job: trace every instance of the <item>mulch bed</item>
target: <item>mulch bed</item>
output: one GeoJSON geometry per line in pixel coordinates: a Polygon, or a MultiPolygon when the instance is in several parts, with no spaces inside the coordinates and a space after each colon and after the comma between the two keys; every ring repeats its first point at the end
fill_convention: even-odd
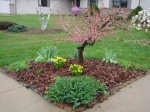
{"type": "MultiPolygon", "coordinates": [[[[61,33],[62,31],[62,29],[47,29],[44,31],[39,30],[41,29],[29,29],[29,30],[24,32],[20,32],[18,33],[28,34],[32,34],[30,35],[35,34],[41,35],[46,34],[52,34],[61,33]]],[[[0,32],[8,32],[7,30],[0,30],[0,32]]],[[[11,33],[16,33],[14,32],[10,32],[11,33]]]]}
{"type": "MultiPolygon", "coordinates": [[[[108,92],[109,90],[110,94],[113,94],[114,90],[117,91],[121,88],[122,88],[125,83],[126,85],[126,83],[134,80],[134,82],[137,78],[145,76],[146,73],[142,71],[129,69],[127,70],[126,70],[122,67],[116,64],[105,63],[105,62],[93,60],[87,60],[83,62],[84,70],[84,74],[94,77],[99,80],[100,80],[100,83],[105,83],[108,87],[108,92]]],[[[30,62],[30,68],[19,73],[11,73],[11,77],[19,81],[23,82],[29,86],[26,86],[34,90],[39,94],[43,96],[48,89],[49,89],[50,85],[54,83],[55,81],[55,77],[58,76],[65,76],[72,77],[72,76],[69,70],[69,66],[72,64],[78,64],[78,61],[76,60],[67,59],[67,63],[63,69],[58,70],[54,67],[53,63],[38,63],[30,62]]],[[[89,107],[92,105],[95,105],[95,103],[100,102],[101,102],[106,99],[106,97],[98,96],[97,95],[97,100],[94,104],[92,103],[89,107]]],[[[63,105],[59,106],[61,107],[65,105],[63,105]]],[[[68,108],[68,105],[67,107],[65,106],[65,108],[68,108]]]]}
{"type": "Polygon", "coordinates": [[[30,29],[27,31],[22,33],[29,34],[41,34],[39,35],[44,34],[50,34],[61,33],[62,31],[62,29],[47,29],[44,31],[43,31],[39,29],[30,29]]]}

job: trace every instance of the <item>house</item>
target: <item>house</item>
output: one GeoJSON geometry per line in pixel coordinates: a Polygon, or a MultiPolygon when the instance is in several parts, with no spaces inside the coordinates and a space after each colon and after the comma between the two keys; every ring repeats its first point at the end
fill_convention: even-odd
{"type": "Polygon", "coordinates": [[[76,4],[79,7],[84,10],[85,9],[87,9],[89,5],[94,4],[98,6],[100,8],[109,8],[116,7],[132,9],[136,8],[139,4],[140,5],[145,9],[146,9],[150,8],[150,0],[0,0],[0,13],[7,14],[36,14],[36,8],[41,8],[42,12],[47,13],[49,13],[50,9],[54,14],[61,13],[65,13],[63,14],[71,13],[71,7],[76,4]]]}

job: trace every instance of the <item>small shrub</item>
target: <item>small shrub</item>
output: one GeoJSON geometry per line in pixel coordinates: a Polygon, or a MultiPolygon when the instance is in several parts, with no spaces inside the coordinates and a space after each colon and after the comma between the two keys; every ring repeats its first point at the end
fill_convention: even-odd
{"type": "Polygon", "coordinates": [[[66,59],[65,59],[61,57],[58,57],[53,60],[54,64],[54,66],[58,69],[60,69],[64,67],[66,63],[66,59]]]}
{"type": "Polygon", "coordinates": [[[95,100],[97,94],[99,93],[103,95],[107,94],[107,90],[106,92],[107,87],[105,85],[99,84],[99,81],[91,77],[83,76],[85,77],[74,77],[70,78],[62,77],[64,78],[58,77],[56,80],[55,84],[52,85],[47,93],[48,99],[49,100],[53,102],[60,103],[74,104],[73,105],[73,109],[75,109],[81,105],[85,105],[90,103],[91,102],[95,100]]]}
{"type": "Polygon", "coordinates": [[[116,64],[117,63],[116,58],[116,53],[115,53],[111,50],[112,51],[108,51],[106,48],[105,54],[105,58],[104,56],[103,61],[105,61],[107,63],[111,63],[116,64]]]}
{"type": "Polygon", "coordinates": [[[73,66],[71,63],[70,68],[70,72],[71,70],[72,75],[77,76],[79,76],[83,74],[83,66],[75,64],[73,66]]]}
{"type": "Polygon", "coordinates": [[[39,55],[35,58],[35,62],[52,62],[54,57],[56,56],[57,51],[56,47],[45,47],[41,49],[40,49],[37,54],[39,55]]]}
{"type": "Polygon", "coordinates": [[[147,12],[148,11],[143,10],[139,12],[138,15],[132,17],[132,21],[131,22],[133,26],[133,28],[136,28],[138,30],[144,29],[147,33],[150,29],[150,17],[147,12]]]}
{"type": "Polygon", "coordinates": [[[76,6],[75,6],[73,7],[72,8],[72,14],[75,16],[77,16],[81,14],[82,12],[80,8],[76,6]]]}
{"type": "Polygon", "coordinates": [[[20,61],[13,63],[8,66],[7,68],[9,71],[18,72],[19,72],[28,68],[29,68],[29,65],[25,62],[27,61],[20,61]]]}
{"type": "Polygon", "coordinates": [[[0,24],[0,30],[7,30],[9,26],[10,28],[12,25],[16,25],[16,23],[7,21],[1,21],[0,24]]]}
{"type": "Polygon", "coordinates": [[[26,26],[20,25],[13,25],[9,27],[8,27],[7,31],[12,32],[16,32],[16,33],[28,31],[28,28],[26,26]]]}
{"type": "Polygon", "coordinates": [[[132,10],[130,14],[128,16],[128,20],[131,20],[133,16],[138,15],[138,12],[142,11],[144,9],[140,6],[138,6],[133,10],[132,10]]]}
{"type": "Polygon", "coordinates": [[[94,5],[94,4],[90,6],[91,14],[93,16],[94,11],[97,11],[99,14],[100,10],[97,5],[94,5]]]}

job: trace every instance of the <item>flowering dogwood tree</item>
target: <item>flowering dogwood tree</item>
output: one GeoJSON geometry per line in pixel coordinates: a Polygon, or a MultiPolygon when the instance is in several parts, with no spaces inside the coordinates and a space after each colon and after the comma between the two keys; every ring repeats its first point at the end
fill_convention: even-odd
{"type": "Polygon", "coordinates": [[[86,46],[92,46],[94,45],[96,41],[100,41],[101,40],[106,36],[113,33],[113,25],[114,27],[116,23],[117,25],[116,16],[119,13],[115,9],[102,11],[99,13],[96,11],[95,10],[92,16],[89,8],[86,15],[76,16],[63,16],[59,19],[59,23],[62,27],[69,35],[71,37],[72,41],[80,44],[81,45],[77,47],[78,51],[79,61],[81,63],[83,63],[83,52],[86,46]]]}
{"type": "Polygon", "coordinates": [[[148,30],[150,30],[150,10],[143,10],[139,12],[138,15],[137,15],[133,17],[132,16],[132,21],[131,22],[134,28],[136,28],[138,30],[144,29],[147,33],[148,30]]]}

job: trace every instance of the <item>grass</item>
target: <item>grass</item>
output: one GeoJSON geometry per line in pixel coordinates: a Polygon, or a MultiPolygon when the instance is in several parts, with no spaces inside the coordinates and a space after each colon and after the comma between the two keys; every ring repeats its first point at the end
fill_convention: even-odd
{"type": "MultiPolygon", "coordinates": [[[[85,58],[88,59],[95,59],[102,60],[105,55],[105,49],[112,50],[117,54],[117,61],[122,65],[127,68],[131,66],[133,66],[136,68],[145,70],[150,69],[150,33],[147,33],[143,31],[138,31],[131,29],[133,30],[127,31],[129,32],[117,31],[117,34],[112,37],[107,37],[102,40],[102,41],[98,42],[92,47],[87,47],[85,50],[85,58]]],[[[58,54],[63,57],[68,58],[74,51],[78,45],[78,44],[71,43],[67,42],[58,42],[53,39],[58,38],[66,38],[68,37],[65,32],[60,33],[56,34],[34,35],[30,35],[18,33],[19,34],[11,33],[0,32],[0,66],[2,67],[20,60],[29,60],[33,59],[36,55],[37,51],[42,47],[47,46],[56,46],[58,50],[58,54]]],[[[15,22],[19,24],[25,25],[30,28],[40,28],[39,22],[37,16],[0,16],[0,21],[2,21],[7,20],[15,22]]],[[[48,28],[61,28],[57,24],[57,22],[58,16],[52,16],[48,28]]]]}

